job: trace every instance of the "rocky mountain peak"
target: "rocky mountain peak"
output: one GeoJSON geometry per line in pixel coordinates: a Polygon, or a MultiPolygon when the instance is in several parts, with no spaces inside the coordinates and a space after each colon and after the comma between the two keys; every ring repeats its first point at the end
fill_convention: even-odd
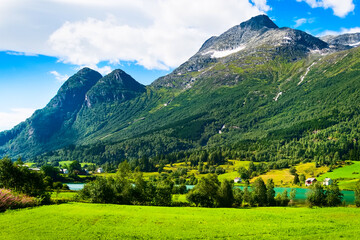
{"type": "Polygon", "coordinates": [[[351,47],[355,47],[360,46],[360,33],[347,33],[349,34],[335,35],[329,35],[319,38],[326,42],[330,44],[337,45],[342,45],[351,47]]]}
{"type": "Polygon", "coordinates": [[[244,28],[255,30],[259,30],[265,27],[266,28],[278,28],[278,26],[266,15],[258,15],[245,22],[244,22],[239,25],[241,28],[246,29],[244,28]]]}
{"type": "Polygon", "coordinates": [[[131,99],[139,93],[145,92],[145,86],[138,82],[128,74],[122,70],[116,69],[98,81],[98,83],[93,87],[90,90],[86,95],[85,101],[87,106],[90,107],[94,104],[101,102],[122,101],[131,99]]]}

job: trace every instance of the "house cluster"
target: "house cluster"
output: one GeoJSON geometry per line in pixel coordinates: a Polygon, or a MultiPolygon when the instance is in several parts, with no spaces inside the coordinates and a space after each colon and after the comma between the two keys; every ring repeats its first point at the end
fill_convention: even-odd
{"type": "MultiPolygon", "coordinates": [[[[95,172],[96,173],[103,173],[105,172],[103,168],[99,167],[101,168],[97,168],[95,172]]],[[[60,173],[67,174],[69,174],[69,170],[67,169],[60,169],[60,173]]],[[[87,169],[83,169],[83,171],[87,174],[89,174],[89,171],[87,169]]]]}
{"type": "MultiPolygon", "coordinates": [[[[317,179],[315,178],[308,178],[307,180],[306,178],[305,185],[306,186],[310,186],[317,182],[317,179]]],[[[327,186],[333,184],[333,180],[330,178],[325,178],[322,183],[323,185],[327,186]]]]}
{"type": "Polygon", "coordinates": [[[241,178],[237,177],[234,179],[234,183],[241,183],[242,182],[241,178]]]}

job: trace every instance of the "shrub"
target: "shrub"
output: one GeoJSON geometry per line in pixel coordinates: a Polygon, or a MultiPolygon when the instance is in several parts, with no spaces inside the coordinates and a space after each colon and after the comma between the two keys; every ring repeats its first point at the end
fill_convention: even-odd
{"type": "Polygon", "coordinates": [[[5,189],[0,189],[0,212],[2,212],[8,209],[13,209],[29,207],[39,205],[39,200],[33,197],[28,197],[30,196],[16,194],[9,190],[5,189]]]}

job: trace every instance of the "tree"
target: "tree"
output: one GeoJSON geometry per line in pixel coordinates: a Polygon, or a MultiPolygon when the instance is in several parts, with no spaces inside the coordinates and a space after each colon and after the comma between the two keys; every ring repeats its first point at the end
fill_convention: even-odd
{"type": "Polygon", "coordinates": [[[233,196],[234,194],[234,201],[233,205],[237,207],[240,207],[242,205],[243,199],[243,191],[239,188],[235,188],[234,191],[233,196]]]}
{"type": "Polygon", "coordinates": [[[296,185],[300,183],[299,177],[297,173],[295,173],[294,176],[293,184],[296,185]]]}
{"type": "Polygon", "coordinates": [[[220,186],[218,190],[218,206],[221,207],[231,207],[234,201],[233,186],[233,182],[225,179],[225,180],[222,181],[220,186]]]}
{"type": "Polygon", "coordinates": [[[159,206],[170,206],[172,202],[172,187],[169,181],[170,180],[164,180],[162,181],[161,181],[156,184],[156,188],[155,195],[153,200],[153,204],[159,206]]]}
{"type": "Polygon", "coordinates": [[[290,201],[288,197],[288,193],[287,190],[284,190],[282,194],[281,195],[281,206],[287,206],[289,202],[290,201]]]}
{"type": "Polygon", "coordinates": [[[267,184],[266,183],[267,190],[266,194],[267,196],[267,205],[270,206],[275,206],[276,202],[275,201],[275,195],[274,184],[273,179],[268,179],[267,184]]]}
{"type": "Polygon", "coordinates": [[[305,182],[306,178],[307,177],[303,174],[300,174],[299,178],[300,182],[300,186],[301,185],[305,182]]]}
{"type": "Polygon", "coordinates": [[[307,194],[307,202],[308,202],[310,206],[324,206],[326,203],[325,199],[326,199],[325,191],[324,190],[320,182],[318,182],[311,186],[310,190],[307,194]]]}
{"type": "Polygon", "coordinates": [[[243,205],[248,205],[253,206],[254,204],[254,202],[251,194],[250,191],[249,191],[247,186],[245,186],[243,193],[243,205]]]}
{"type": "Polygon", "coordinates": [[[290,171],[291,174],[294,175],[296,174],[296,168],[292,166],[289,171],[290,171]]]}
{"type": "Polygon", "coordinates": [[[332,184],[326,188],[326,205],[332,207],[341,205],[342,201],[343,195],[340,190],[337,184],[332,184]]]}
{"type": "Polygon", "coordinates": [[[14,190],[19,193],[23,193],[35,197],[43,198],[43,202],[47,202],[50,198],[49,194],[45,192],[46,188],[43,179],[44,178],[43,174],[33,171],[29,170],[26,166],[18,165],[13,163],[10,158],[5,157],[4,159],[0,160],[0,187],[14,190]]]}
{"type": "Polygon", "coordinates": [[[265,184],[262,178],[257,178],[253,184],[252,187],[253,191],[252,192],[254,200],[255,203],[259,206],[263,206],[267,204],[267,189],[265,184]]]}
{"type": "Polygon", "coordinates": [[[215,207],[217,203],[218,194],[219,185],[220,185],[216,175],[212,174],[200,179],[197,185],[187,194],[187,198],[189,202],[193,203],[197,206],[208,207],[215,207]]]}
{"type": "Polygon", "coordinates": [[[59,181],[60,179],[59,173],[59,169],[54,167],[50,165],[44,165],[41,167],[41,171],[45,174],[43,175],[48,176],[54,181],[59,181]]]}
{"type": "Polygon", "coordinates": [[[356,185],[354,193],[355,191],[355,203],[357,207],[360,207],[360,182],[359,180],[357,184],[356,185]]]}
{"type": "Polygon", "coordinates": [[[250,178],[249,173],[247,169],[243,167],[239,167],[238,172],[240,176],[241,179],[245,181],[246,180],[250,178]]]}
{"type": "Polygon", "coordinates": [[[126,160],[124,161],[118,165],[117,175],[121,178],[123,178],[128,177],[131,172],[131,168],[128,162],[126,160]]]}
{"type": "Polygon", "coordinates": [[[76,160],[72,162],[71,162],[68,167],[70,169],[68,169],[70,173],[81,172],[82,168],[81,169],[81,164],[76,160]]]}
{"type": "Polygon", "coordinates": [[[292,188],[290,192],[290,202],[293,204],[296,197],[296,192],[298,191],[294,188],[292,188]]]}

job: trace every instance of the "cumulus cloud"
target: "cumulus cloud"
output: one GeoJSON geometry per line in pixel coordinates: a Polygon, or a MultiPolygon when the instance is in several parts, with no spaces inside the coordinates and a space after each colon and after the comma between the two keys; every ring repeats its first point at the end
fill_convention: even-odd
{"type": "MultiPolygon", "coordinates": [[[[0,9],[0,33],[6,33],[7,38],[0,38],[0,45],[4,48],[19,52],[31,52],[58,57],[64,62],[84,66],[97,66],[99,62],[106,61],[117,63],[121,61],[132,61],[149,69],[167,69],[176,67],[194,54],[205,40],[211,36],[220,34],[229,28],[254,16],[270,10],[266,0],[181,0],[110,0],[106,1],[98,0],[50,0],[46,2],[39,0],[34,0],[31,5],[25,4],[25,0],[13,1],[5,0],[7,4],[6,9],[0,9]],[[12,29],[6,23],[11,20],[12,29]],[[21,39],[29,39],[25,42],[21,39]]],[[[110,69],[100,68],[104,73],[110,69]]]]}
{"type": "MultiPolygon", "coordinates": [[[[0,34],[5,37],[0,38],[0,49],[26,53],[33,53],[58,57],[64,62],[84,66],[98,66],[99,62],[106,61],[117,63],[123,61],[132,61],[149,69],[167,69],[176,67],[194,54],[205,40],[213,35],[218,35],[233,26],[254,16],[270,10],[266,0],[171,0],[47,0],[32,0],[30,5],[26,0],[1,0],[0,17],[0,34]]],[[[105,72],[110,69],[102,67],[101,71],[105,72]]]]}
{"type": "Polygon", "coordinates": [[[309,19],[305,18],[302,18],[295,20],[295,24],[292,26],[295,28],[299,27],[304,24],[309,23],[313,23],[314,21],[314,19],[312,18],[309,19]]]}
{"type": "Polygon", "coordinates": [[[299,2],[305,2],[313,8],[317,8],[320,7],[326,9],[330,8],[334,11],[334,15],[341,17],[344,17],[355,9],[355,4],[354,6],[353,0],[296,0],[299,2]]]}
{"type": "Polygon", "coordinates": [[[7,130],[8,130],[15,126],[21,122],[25,119],[29,117],[34,113],[35,109],[23,108],[15,108],[17,109],[12,109],[8,112],[0,112],[0,131],[7,130]]]}
{"type": "Polygon", "coordinates": [[[338,31],[335,31],[327,30],[319,34],[318,37],[329,35],[338,35],[350,33],[360,33],[360,27],[357,27],[353,28],[342,28],[338,31]]]}
{"type": "Polygon", "coordinates": [[[261,10],[266,12],[271,10],[271,8],[268,4],[267,6],[267,0],[252,0],[253,4],[261,10]]]}
{"type": "Polygon", "coordinates": [[[50,74],[52,74],[58,82],[62,83],[66,81],[69,77],[69,76],[65,74],[63,75],[59,73],[56,71],[50,71],[50,74]]]}

